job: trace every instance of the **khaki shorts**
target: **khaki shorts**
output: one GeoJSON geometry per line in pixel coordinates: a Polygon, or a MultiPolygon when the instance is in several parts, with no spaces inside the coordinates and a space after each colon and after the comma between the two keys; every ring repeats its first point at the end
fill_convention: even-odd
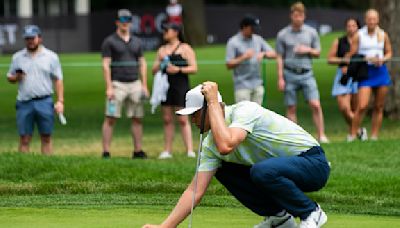
{"type": "Polygon", "coordinates": [[[252,89],[239,89],[235,91],[235,102],[237,103],[241,101],[250,101],[255,102],[261,105],[263,100],[264,92],[264,88],[262,85],[252,89]]]}
{"type": "Polygon", "coordinates": [[[142,95],[142,86],[140,80],[137,80],[133,82],[123,82],[113,81],[112,83],[114,91],[114,99],[110,100],[106,99],[106,105],[105,116],[111,117],[120,118],[123,106],[125,106],[126,116],[129,118],[135,117],[136,118],[141,118],[144,116],[144,112],[143,103],[141,99],[142,95]]]}

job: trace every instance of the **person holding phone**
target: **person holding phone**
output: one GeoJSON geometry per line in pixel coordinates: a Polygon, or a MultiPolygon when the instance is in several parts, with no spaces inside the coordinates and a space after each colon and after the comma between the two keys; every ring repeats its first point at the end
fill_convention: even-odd
{"type": "Polygon", "coordinates": [[[7,76],[8,81],[13,84],[18,83],[18,91],[16,107],[16,115],[18,131],[20,136],[19,151],[24,153],[29,152],[29,147],[32,137],[35,123],[37,125],[41,140],[41,152],[44,154],[52,154],[52,144],[51,135],[53,130],[54,120],[54,111],[59,114],[64,113],[64,95],[63,76],[60,62],[57,54],[42,45],[41,29],[35,25],[29,25],[24,28],[23,36],[26,47],[13,55],[11,64],[7,76]],[[53,83],[55,87],[57,100],[54,105],[52,100],[53,90],[53,83]]]}

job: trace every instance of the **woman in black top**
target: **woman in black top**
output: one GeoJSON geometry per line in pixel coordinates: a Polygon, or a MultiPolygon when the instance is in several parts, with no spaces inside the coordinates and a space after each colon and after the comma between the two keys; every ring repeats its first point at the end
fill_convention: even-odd
{"type": "MultiPolygon", "coordinates": [[[[156,59],[153,66],[153,74],[161,70],[168,74],[169,89],[167,93],[167,100],[162,103],[162,111],[163,115],[165,136],[164,140],[164,151],[160,154],[159,159],[172,158],[172,145],[175,129],[174,116],[175,118],[175,111],[185,107],[185,95],[190,87],[188,74],[193,74],[197,72],[197,66],[195,54],[192,48],[187,44],[183,42],[183,34],[181,25],[170,23],[163,26],[164,30],[163,37],[166,43],[159,48],[156,59]]],[[[188,116],[176,116],[180,125],[184,143],[189,157],[195,157],[195,153],[193,151],[191,127],[188,116]]]]}
{"type": "MultiPolygon", "coordinates": [[[[354,116],[354,112],[356,105],[356,96],[358,89],[357,82],[353,82],[351,77],[347,81],[342,79],[344,79],[342,75],[346,75],[348,66],[344,58],[346,54],[350,51],[350,42],[353,37],[357,32],[360,27],[360,24],[358,20],[354,18],[348,18],[345,23],[346,27],[346,35],[339,38],[334,41],[328,55],[328,63],[331,64],[338,65],[338,67],[334,81],[332,92],[332,96],[336,97],[338,103],[339,109],[342,113],[344,117],[349,128],[351,127],[352,120],[354,116]]],[[[359,135],[362,139],[366,137],[366,128],[359,129],[359,135]]]]}

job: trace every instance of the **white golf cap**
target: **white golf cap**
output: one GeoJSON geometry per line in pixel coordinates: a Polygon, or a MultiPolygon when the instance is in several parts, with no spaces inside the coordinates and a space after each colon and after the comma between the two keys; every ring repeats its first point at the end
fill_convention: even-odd
{"type": "MultiPolygon", "coordinates": [[[[184,108],[180,110],[176,111],[176,114],[181,115],[189,115],[199,110],[203,107],[204,97],[204,96],[201,92],[202,85],[199,85],[194,88],[190,90],[186,93],[185,100],[186,100],[185,104],[185,108],[184,108]]],[[[218,102],[222,102],[222,97],[218,91],[218,102]]]]}

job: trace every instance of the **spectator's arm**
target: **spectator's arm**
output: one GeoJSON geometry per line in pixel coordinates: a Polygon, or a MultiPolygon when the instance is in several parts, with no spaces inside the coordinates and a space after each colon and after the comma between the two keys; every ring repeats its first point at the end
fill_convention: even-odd
{"type": "Polygon", "coordinates": [[[180,68],[182,73],[189,74],[194,74],[196,73],[198,69],[197,64],[195,52],[193,50],[189,45],[185,45],[185,49],[188,63],[188,66],[180,68]]]}
{"type": "Polygon", "coordinates": [[[160,48],[159,49],[157,53],[156,59],[155,59],[153,64],[152,71],[153,75],[154,75],[160,70],[160,66],[162,59],[161,51],[162,47],[160,48]]]}
{"type": "Polygon", "coordinates": [[[64,111],[64,89],[63,80],[59,79],[54,79],[55,88],[57,97],[57,100],[55,104],[55,111],[58,113],[63,113],[64,111]]]}
{"type": "Polygon", "coordinates": [[[385,42],[384,51],[384,56],[383,60],[384,62],[389,60],[393,57],[391,56],[393,55],[391,42],[387,33],[385,33],[384,42],[385,42]]]}
{"type": "Polygon", "coordinates": [[[111,63],[111,57],[103,57],[102,63],[103,71],[103,76],[105,81],[106,89],[106,94],[108,98],[108,99],[112,99],[114,97],[112,84],[111,75],[111,71],[110,67],[111,63]]]}
{"type": "Polygon", "coordinates": [[[346,53],[345,57],[347,60],[345,61],[349,62],[351,57],[351,56],[355,55],[358,51],[359,45],[359,35],[357,34],[355,34],[351,40],[350,49],[351,50],[347,53],[346,53]]]}
{"type": "Polygon", "coordinates": [[[142,87],[147,97],[148,95],[149,97],[149,93],[147,83],[147,63],[144,57],[143,56],[139,58],[140,76],[141,81],[142,85],[142,87]]]}
{"type": "Polygon", "coordinates": [[[338,45],[338,39],[334,39],[336,40],[332,43],[332,45],[328,54],[328,63],[331,64],[339,64],[343,62],[343,60],[344,59],[337,57],[336,53],[337,55],[338,45]]]}

